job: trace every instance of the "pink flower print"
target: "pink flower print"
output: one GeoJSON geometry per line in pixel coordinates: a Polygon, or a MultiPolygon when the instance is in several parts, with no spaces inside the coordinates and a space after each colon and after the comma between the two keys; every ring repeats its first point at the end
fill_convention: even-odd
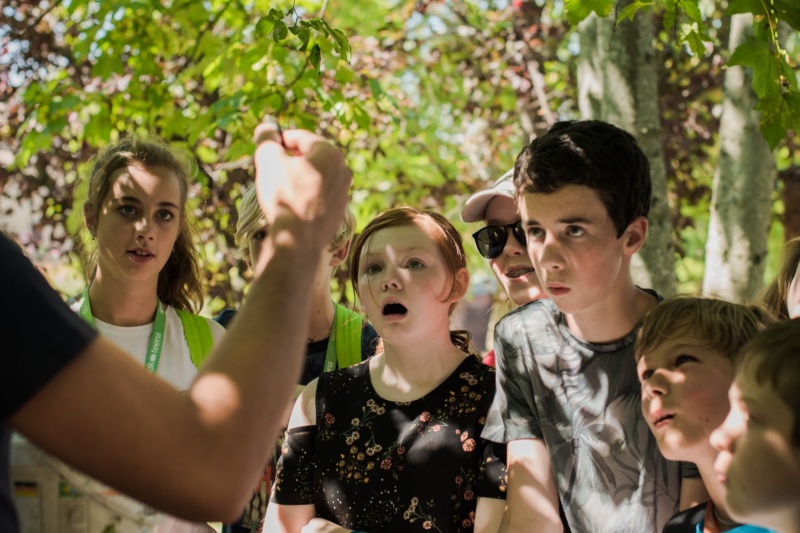
{"type": "Polygon", "coordinates": [[[476,446],[476,443],[474,439],[469,439],[463,443],[462,446],[463,450],[467,452],[470,452],[474,450],[476,446]]]}
{"type": "Polygon", "coordinates": [[[468,437],[468,432],[464,432],[461,436],[460,438],[463,443],[468,437]]]}
{"type": "Polygon", "coordinates": [[[474,497],[474,493],[473,491],[468,489],[464,493],[464,499],[468,501],[471,501],[474,497]]]}
{"type": "Polygon", "coordinates": [[[422,422],[426,422],[430,421],[431,417],[430,413],[426,411],[427,412],[423,412],[419,417],[422,422]]]}
{"type": "Polygon", "coordinates": [[[426,520],[423,524],[423,528],[427,530],[427,529],[431,529],[433,527],[433,523],[429,520],[426,520]]]}
{"type": "Polygon", "coordinates": [[[397,453],[398,455],[402,455],[404,454],[406,450],[405,447],[402,446],[397,449],[397,453]]]}
{"type": "Polygon", "coordinates": [[[335,421],[335,417],[330,413],[326,413],[324,418],[327,425],[332,425],[335,421]]]}
{"type": "Polygon", "coordinates": [[[391,460],[389,459],[384,459],[381,463],[381,468],[385,470],[389,470],[391,468],[392,464],[391,460]]]}
{"type": "Polygon", "coordinates": [[[455,483],[456,481],[457,485],[459,485],[463,482],[463,478],[461,476],[457,476],[455,479],[455,483]]]}
{"type": "Polygon", "coordinates": [[[441,425],[437,424],[432,427],[433,431],[436,432],[440,431],[440,426],[441,425]]]}

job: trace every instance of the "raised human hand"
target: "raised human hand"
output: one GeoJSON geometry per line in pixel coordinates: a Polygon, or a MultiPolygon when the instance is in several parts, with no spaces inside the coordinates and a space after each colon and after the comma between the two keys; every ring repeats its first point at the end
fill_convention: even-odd
{"type": "Polygon", "coordinates": [[[254,133],[255,144],[256,186],[259,202],[270,226],[276,232],[285,227],[297,237],[308,239],[321,249],[331,241],[342,222],[348,198],[352,174],[346,165],[342,152],[320,135],[304,130],[289,130],[282,132],[282,141],[274,121],[266,121],[259,124],[254,133]]]}

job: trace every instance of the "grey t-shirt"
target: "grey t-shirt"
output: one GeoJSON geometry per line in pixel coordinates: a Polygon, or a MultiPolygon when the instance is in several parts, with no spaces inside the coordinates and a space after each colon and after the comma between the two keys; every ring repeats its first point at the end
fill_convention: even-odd
{"type": "Polygon", "coordinates": [[[632,532],[636,533],[658,531],[678,509],[681,464],[664,459],[641,413],[641,397],[633,351],[637,328],[619,341],[599,345],[582,341],[571,334],[562,314],[550,300],[541,300],[509,312],[494,329],[498,388],[482,437],[498,443],[521,439],[543,439],[546,444],[562,505],[572,532],[632,532]]]}

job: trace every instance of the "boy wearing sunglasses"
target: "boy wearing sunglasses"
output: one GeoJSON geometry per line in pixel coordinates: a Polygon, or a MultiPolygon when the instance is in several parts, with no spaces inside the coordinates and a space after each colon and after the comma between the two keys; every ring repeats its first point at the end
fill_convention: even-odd
{"type": "MultiPolygon", "coordinates": [[[[598,121],[558,122],[521,152],[515,163],[514,182],[529,256],[548,298],[509,312],[495,328],[498,389],[483,434],[487,440],[508,443],[508,501],[501,531],[561,532],[564,527],[559,516],[559,500],[571,531],[612,532],[659,531],[678,508],[681,479],[680,465],[664,459],[642,416],[640,390],[633,353],[635,336],[645,313],[661,299],[655,292],[634,286],[630,273],[631,259],[645,241],[651,197],[649,162],[631,135],[613,125],[598,121]]],[[[686,487],[701,492],[696,498],[703,497],[702,481],[695,480],[686,487]]]]}
{"type": "MultiPolygon", "coordinates": [[[[519,306],[546,297],[527,252],[525,235],[514,196],[513,169],[499,178],[491,188],[473,194],[467,201],[461,213],[461,217],[464,222],[483,222],[487,225],[472,235],[474,239],[479,253],[487,259],[496,278],[515,306],[519,306]]],[[[495,366],[494,350],[491,350],[484,359],[484,363],[495,366]]]]}

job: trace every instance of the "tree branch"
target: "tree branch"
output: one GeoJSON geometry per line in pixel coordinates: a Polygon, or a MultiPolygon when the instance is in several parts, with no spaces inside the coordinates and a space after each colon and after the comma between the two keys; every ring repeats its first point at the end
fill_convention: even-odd
{"type": "Polygon", "coordinates": [[[44,17],[61,4],[64,0],[54,0],[50,6],[45,10],[35,19],[33,23],[25,27],[25,29],[20,32],[12,33],[7,37],[11,40],[21,40],[44,19],[44,17]]]}

